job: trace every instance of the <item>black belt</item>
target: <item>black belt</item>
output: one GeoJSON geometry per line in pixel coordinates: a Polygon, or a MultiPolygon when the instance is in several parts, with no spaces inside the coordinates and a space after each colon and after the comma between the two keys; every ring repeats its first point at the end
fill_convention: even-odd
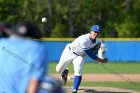
{"type": "MultiPolygon", "coordinates": [[[[73,52],[73,54],[77,55],[78,57],[79,55],[77,53],[73,52]]],[[[70,46],[69,49],[70,50],[71,50],[70,46]]]]}

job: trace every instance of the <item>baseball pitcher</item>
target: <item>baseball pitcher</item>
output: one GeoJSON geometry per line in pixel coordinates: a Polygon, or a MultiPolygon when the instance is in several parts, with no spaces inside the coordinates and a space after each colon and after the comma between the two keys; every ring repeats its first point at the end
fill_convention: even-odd
{"type": "Polygon", "coordinates": [[[98,62],[105,63],[109,62],[107,58],[102,59],[96,56],[98,52],[98,50],[100,47],[100,43],[97,38],[101,32],[101,29],[99,25],[93,25],[91,28],[90,32],[88,34],[82,35],[80,36],[71,43],[67,44],[62,54],[59,62],[56,67],[56,71],[62,74],[61,75],[61,76],[64,82],[64,84],[65,84],[67,80],[68,70],[69,69],[66,69],[70,63],[73,63],[74,69],[74,80],[73,91],[71,92],[76,93],[77,93],[78,88],[82,79],[82,69],[85,62],[85,59],[86,55],[87,55],[94,60],[98,62]]]}

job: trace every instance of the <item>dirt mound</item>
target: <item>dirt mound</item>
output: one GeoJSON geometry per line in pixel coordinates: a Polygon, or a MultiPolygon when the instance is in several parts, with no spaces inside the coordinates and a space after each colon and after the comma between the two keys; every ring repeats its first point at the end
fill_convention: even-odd
{"type": "MultiPolygon", "coordinates": [[[[78,93],[140,93],[140,92],[136,91],[129,90],[117,88],[107,87],[80,87],[78,91],[78,93]]],[[[72,93],[72,87],[65,87],[66,91],[66,93],[72,93]]]]}
{"type": "MultiPolygon", "coordinates": [[[[99,82],[103,81],[107,81],[120,82],[129,82],[133,81],[137,82],[138,81],[139,83],[140,79],[140,74],[83,74],[83,78],[82,81],[101,81],[99,82]]],[[[69,74],[69,79],[72,80],[74,79],[73,74],[69,74]]],[[[58,78],[60,78],[60,76],[61,75],[57,74],[52,75],[58,78]]]]}

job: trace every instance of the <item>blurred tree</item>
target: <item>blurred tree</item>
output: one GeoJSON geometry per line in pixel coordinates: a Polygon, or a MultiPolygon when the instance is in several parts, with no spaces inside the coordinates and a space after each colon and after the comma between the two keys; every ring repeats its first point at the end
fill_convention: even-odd
{"type": "Polygon", "coordinates": [[[59,23],[57,23],[52,31],[54,33],[51,33],[51,37],[60,37],[60,38],[64,37],[68,37],[68,32],[67,34],[66,28],[63,24],[59,23]]]}
{"type": "Polygon", "coordinates": [[[115,29],[116,29],[118,33],[118,37],[134,37],[132,38],[136,37],[140,37],[140,30],[139,32],[140,26],[139,27],[140,21],[140,15],[139,10],[140,12],[140,6],[138,6],[140,3],[140,1],[138,0],[126,0],[120,5],[122,6],[121,10],[122,8],[124,9],[119,12],[120,14],[118,17],[120,21],[117,21],[115,25],[115,29]]]}
{"type": "Polygon", "coordinates": [[[41,30],[44,35],[44,37],[77,37],[82,34],[89,32],[90,28],[93,24],[101,24],[103,32],[102,33],[101,37],[140,37],[140,29],[139,24],[140,26],[140,8],[139,3],[140,5],[140,0],[89,0],[0,0],[0,14],[1,12],[0,18],[1,22],[8,22],[12,24],[13,24],[19,20],[28,20],[33,21],[39,25],[41,30]],[[41,22],[41,17],[46,17],[48,21],[44,22],[41,22]]]}

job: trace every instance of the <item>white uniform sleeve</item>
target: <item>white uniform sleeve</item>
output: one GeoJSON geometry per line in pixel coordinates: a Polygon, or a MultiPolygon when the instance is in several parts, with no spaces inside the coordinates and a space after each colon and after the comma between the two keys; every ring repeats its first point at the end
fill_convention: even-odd
{"type": "Polygon", "coordinates": [[[81,37],[79,39],[78,37],[80,48],[81,46],[82,50],[86,50],[90,49],[90,44],[89,40],[85,39],[87,38],[81,37]]]}

